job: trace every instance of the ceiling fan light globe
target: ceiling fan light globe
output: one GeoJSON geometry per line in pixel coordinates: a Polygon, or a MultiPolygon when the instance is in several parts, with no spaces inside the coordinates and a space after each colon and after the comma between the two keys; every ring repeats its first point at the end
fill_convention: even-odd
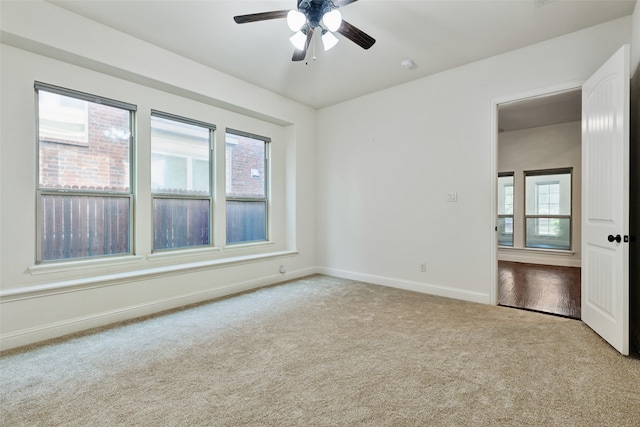
{"type": "Polygon", "coordinates": [[[306,16],[302,13],[296,10],[290,10],[287,15],[287,23],[290,29],[295,32],[299,31],[303,27],[306,22],[306,16]]]}
{"type": "Polygon", "coordinates": [[[342,19],[340,11],[338,9],[334,9],[326,13],[325,13],[322,19],[325,26],[328,30],[333,32],[337,31],[340,27],[342,23],[342,19]]]}
{"type": "Polygon", "coordinates": [[[304,49],[306,42],[306,36],[300,31],[299,31],[289,38],[289,39],[293,45],[297,50],[304,50],[304,49]]]}
{"type": "Polygon", "coordinates": [[[322,41],[324,48],[325,51],[327,51],[333,47],[338,43],[339,39],[334,36],[331,32],[327,31],[326,33],[322,35],[322,41]]]}

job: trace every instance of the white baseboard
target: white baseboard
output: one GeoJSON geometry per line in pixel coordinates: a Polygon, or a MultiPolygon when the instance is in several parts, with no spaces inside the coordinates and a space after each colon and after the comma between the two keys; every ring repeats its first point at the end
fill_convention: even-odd
{"type": "Polygon", "coordinates": [[[222,286],[201,291],[184,294],[168,298],[151,301],[143,304],[134,305],[114,310],[59,321],[7,333],[0,335],[0,351],[2,351],[56,338],[90,329],[165,311],[238,293],[318,273],[317,268],[313,267],[281,274],[268,276],[249,281],[222,286]]]}
{"type": "Polygon", "coordinates": [[[398,279],[349,271],[329,268],[318,268],[318,273],[342,278],[354,280],[385,286],[445,297],[455,299],[485,304],[491,303],[489,294],[462,290],[436,285],[398,279]]]}
{"type": "Polygon", "coordinates": [[[478,303],[490,304],[490,294],[474,292],[434,285],[343,270],[321,267],[309,267],[284,274],[272,275],[248,281],[230,284],[201,291],[183,294],[168,298],[150,301],[145,303],[50,323],[7,333],[0,335],[0,350],[6,350],[52,339],[94,328],[103,326],[193,304],[266,286],[315,274],[321,274],[423,293],[478,303]]]}

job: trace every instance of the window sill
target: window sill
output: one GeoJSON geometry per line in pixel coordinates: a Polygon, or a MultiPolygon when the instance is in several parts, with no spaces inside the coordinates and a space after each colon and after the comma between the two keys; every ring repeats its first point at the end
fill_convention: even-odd
{"type": "Polygon", "coordinates": [[[104,267],[109,267],[132,264],[141,261],[144,257],[132,255],[125,255],[105,258],[87,259],[71,261],[53,261],[49,263],[38,264],[28,267],[28,270],[31,275],[36,275],[83,270],[104,267]]]}
{"type": "MultiPolygon", "coordinates": [[[[0,303],[26,299],[37,298],[55,294],[79,291],[113,285],[117,285],[128,282],[140,280],[150,280],[156,277],[164,277],[168,275],[185,273],[259,262],[298,255],[298,250],[289,250],[285,251],[273,252],[263,254],[239,256],[230,258],[194,262],[176,265],[163,266],[119,273],[109,274],[90,277],[16,288],[0,291],[0,303]]],[[[143,257],[130,257],[139,260],[143,257]]]]}
{"type": "Polygon", "coordinates": [[[220,253],[220,249],[216,247],[208,247],[204,248],[190,248],[170,250],[166,250],[160,251],[147,255],[147,259],[150,261],[155,261],[171,259],[192,258],[199,255],[207,255],[220,253]]]}
{"type": "Polygon", "coordinates": [[[244,250],[251,248],[263,247],[270,246],[274,246],[276,242],[270,241],[258,241],[260,242],[255,242],[243,243],[233,244],[225,246],[223,250],[226,252],[232,252],[244,250]]]}
{"type": "Polygon", "coordinates": [[[521,247],[501,246],[499,244],[498,248],[499,250],[509,252],[513,251],[514,252],[523,252],[540,253],[556,255],[561,256],[572,256],[576,253],[571,250],[546,249],[540,248],[525,248],[521,247]]]}

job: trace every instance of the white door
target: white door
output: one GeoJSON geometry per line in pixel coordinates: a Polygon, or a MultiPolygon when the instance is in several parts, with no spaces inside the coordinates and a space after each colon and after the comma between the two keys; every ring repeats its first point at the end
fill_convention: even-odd
{"type": "Polygon", "coordinates": [[[583,321],[621,353],[629,355],[629,256],[628,252],[629,202],[629,46],[625,45],[617,52],[583,85],[582,98],[582,255],[582,293],[581,316],[583,321]]]}

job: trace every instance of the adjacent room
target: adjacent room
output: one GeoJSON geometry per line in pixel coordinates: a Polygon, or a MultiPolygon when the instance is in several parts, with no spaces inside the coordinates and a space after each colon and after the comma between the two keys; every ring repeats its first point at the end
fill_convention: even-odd
{"type": "Polygon", "coordinates": [[[581,170],[582,157],[581,142],[581,120],[582,102],[580,89],[569,90],[501,104],[498,108],[498,301],[500,305],[537,311],[580,319],[581,305],[581,170]]]}
{"type": "Polygon", "coordinates": [[[638,143],[640,36],[640,8],[635,0],[419,0],[165,0],[0,0],[0,425],[634,425],[640,417],[640,166],[638,143]]]}

